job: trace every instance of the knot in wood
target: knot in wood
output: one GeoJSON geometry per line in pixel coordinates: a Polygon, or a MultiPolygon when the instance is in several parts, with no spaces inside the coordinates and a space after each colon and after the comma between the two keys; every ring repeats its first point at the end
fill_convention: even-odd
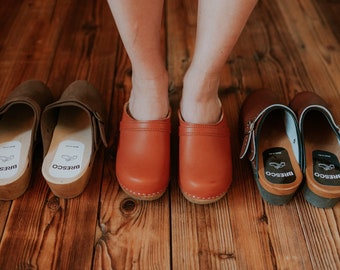
{"type": "Polygon", "coordinates": [[[132,198],[129,198],[125,199],[121,202],[120,209],[123,214],[131,214],[135,211],[136,207],[136,203],[135,200],[131,199],[132,198]]]}
{"type": "Polygon", "coordinates": [[[129,68],[125,71],[126,76],[131,77],[132,77],[132,70],[133,69],[129,68]]]}
{"type": "Polygon", "coordinates": [[[60,199],[58,197],[54,196],[52,198],[48,200],[47,205],[48,208],[53,211],[57,211],[59,209],[60,205],[60,199]]]}

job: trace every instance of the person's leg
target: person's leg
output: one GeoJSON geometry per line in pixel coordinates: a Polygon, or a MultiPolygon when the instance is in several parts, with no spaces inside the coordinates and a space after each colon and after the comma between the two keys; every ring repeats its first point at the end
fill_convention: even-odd
{"type": "Polygon", "coordinates": [[[132,89],[129,101],[129,110],[131,115],[137,120],[151,120],[164,118],[169,113],[168,88],[168,75],[165,67],[165,63],[161,48],[161,25],[163,4],[163,0],[108,0],[109,5],[126,50],[132,64],[132,89]]]}
{"type": "Polygon", "coordinates": [[[218,96],[218,90],[221,72],[224,65],[244,26],[257,1],[258,0],[199,0],[197,30],[195,52],[190,66],[185,76],[181,105],[181,113],[184,120],[193,123],[214,123],[219,119],[221,112],[221,105],[218,96]]]}
{"type": "Polygon", "coordinates": [[[116,163],[116,176],[121,188],[129,195],[137,199],[146,200],[153,200],[159,198],[165,191],[169,182],[170,168],[170,138],[171,122],[169,110],[168,89],[168,75],[166,70],[161,47],[161,28],[163,0],[108,0],[113,15],[132,66],[132,89],[128,104],[128,108],[124,106],[120,128],[120,135],[117,152],[116,163]]]}
{"type": "Polygon", "coordinates": [[[230,139],[230,133],[225,116],[222,113],[221,103],[218,96],[218,90],[221,72],[224,65],[247,20],[247,19],[255,4],[256,0],[199,0],[196,45],[192,62],[185,76],[181,104],[181,110],[179,130],[179,187],[184,196],[190,201],[204,204],[214,202],[222,198],[229,188],[232,181],[232,163],[230,139]]]}

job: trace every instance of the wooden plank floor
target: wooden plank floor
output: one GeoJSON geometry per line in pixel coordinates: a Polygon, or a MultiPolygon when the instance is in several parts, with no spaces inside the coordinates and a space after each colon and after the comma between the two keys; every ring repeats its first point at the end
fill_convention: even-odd
{"type": "MultiPolygon", "coordinates": [[[[261,199],[253,179],[250,166],[246,160],[239,160],[240,140],[238,133],[238,119],[240,106],[249,92],[264,87],[276,91],[286,104],[298,92],[307,90],[316,92],[333,105],[336,115],[340,113],[340,0],[260,0],[225,66],[221,80],[220,94],[232,133],[234,180],[229,193],[219,202],[206,207],[188,203],[179,192],[177,181],[177,114],[173,113],[172,154],[172,176],[168,192],[159,200],[152,202],[139,202],[128,197],[120,189],[115,178],[115,156],[117,145],[118,127],[123,105],[128,98],[131,85],[131,67],[119,37],[106,0],[34,0],[2,0],[0,8],[0,99],[2,103],[10,91],[22,81],[33,78],[46,82],[57,99],[68,84],[77,79],[86,79],[97,87],[105,99],[109,116],[108,131],[110,147],[99,151],[89,185],[81,196],[71,200],[59,199],[51,193],[41,175],[42,154],[40,145],[36,148],[31,186],[23,196],[13,201],[0,201],[0,269],[245,269],[340,269],[340,203],[332,209],[318,209],[306,203],[300,192],[285,206],[270,206],[261,199]]],[[[178,109],[184,73],[193,55],[197,4],[189,0],[169,0],[165,2],[164,23],[164,53],[170,76],[169,94],[174,113],[178,109]]]]}

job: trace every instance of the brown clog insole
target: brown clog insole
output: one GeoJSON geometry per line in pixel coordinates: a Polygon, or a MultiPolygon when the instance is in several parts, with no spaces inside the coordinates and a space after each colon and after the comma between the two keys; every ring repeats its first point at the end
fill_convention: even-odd
{"type": "Polygon", "coordinates": [[[302,179],[302,173],[298,162],[294,154],[291,143],[287,134],[284,122],[284,112],[280,110],[276,110],[271,112],[265,119],[260,132],[259,146],[259,170],[258,168],[259,177],[275,184],[286,184],[294,182],[297,179],[302,179]]]}
{"type": "Polygon", "coordinates": [[[0,185],[5,185],[13,182],[23,175],[28,167],[30,151],[32,151],[32,132],[34,121],[34,115],[32,109],[28,106],[24,104],[17,104],[10,107],[6,113],[0,118],[0,185]]]}
{"type": "Polygon", "coordinates": [[[340,151],[340,144],[335,132],[331,127],[326,118],[321,112],[315,111],[310,111],[306,116],[304,120],[304,137],[306,156],[306,177],[309,179],[314,179],[321,184],[325,185],[340,186],[340,167],[339,163],[340,151]]]}
{"type": "Polygon", "coordinates": [[[55,184],[66,184],[74,182],[82,176],[89,167],[92,150],[92,133],[90,117],[85,111],[80,108],[73,106],[69,106],[60,108],[57,125],[54,130],[53,135],[49,149],[44,159],[42,167],[42,172],[46,180],[55,184]]]}

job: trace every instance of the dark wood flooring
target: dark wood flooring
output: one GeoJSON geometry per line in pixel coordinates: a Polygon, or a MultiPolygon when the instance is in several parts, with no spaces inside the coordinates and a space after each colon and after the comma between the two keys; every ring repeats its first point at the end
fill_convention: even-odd
{"type": "MultiPolygon", "coordinates": [[[[0,201],[0,269],[252,269],[340,269],[340,203],[332,209],[319,209],[307,204],[300,191],[286,206],[271,206],[264,202],[259,194],[247,160],[239,160],[240,140],[238,129],[239,110],[245,97],[254,89],[265,88],[274,90],[286,104],[300,91],[315,91],[331,104],[336,114],[340,115],[340,0],[263,0],[259,1],[225,66],[221,79],[220,94],[232,134],[232,143],[234,178],[232,186],[227,195],[217,203],[205,206],[190,204],[180,193],[177,182],[177,120],[174,112],[172,140],[172,178],[167,192],[161,199],[153,202],[142,202],[131,199],[121,191],[115,177],[115,157],[118,135],[118,128],[124,102],[128,99],[131,86],[131,67],[114,24],[107,2],[103,0],[2,0],[0,7],[0,100],[3,101],[10,91],[24,80],[35,78],[47,83],[56,99],[73,80],[86,79],[96,86],[102,94],[109,117],[107,129],[110,147],[99,151],[89,184],[82,196],[69,200],[59,199],[52,194],[41,175],[42,154],[40,145],[36,148],[31,185],[23,196],[13,201],[0,201]]],[[[180,99],[183,76],[193,55],[196,19],[196,2],[188,0],[169,0],[165,2],[164,21],[164,52],[170,76],[169,95],[175,113],[180,99]]]]}

